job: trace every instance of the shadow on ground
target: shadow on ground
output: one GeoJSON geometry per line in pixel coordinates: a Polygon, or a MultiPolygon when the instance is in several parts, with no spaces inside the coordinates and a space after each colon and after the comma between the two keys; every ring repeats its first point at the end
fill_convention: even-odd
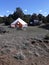
{"type": "Polygon", "coordinates": [[[44,24],[40,26],[38,27],[41,28],[49,30],[49,24],[44,24]]]}

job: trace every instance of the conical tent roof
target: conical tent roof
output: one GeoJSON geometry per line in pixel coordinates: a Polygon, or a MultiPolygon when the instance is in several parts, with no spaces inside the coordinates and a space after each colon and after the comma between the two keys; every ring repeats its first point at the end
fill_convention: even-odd
{"type": "Polygon", "coordinates": [[[19,18],[12,23],[10,24],[17,24],[15,23],[19,22],[24,25],[24,24],[28,24],[20,18],[19,18]]]}

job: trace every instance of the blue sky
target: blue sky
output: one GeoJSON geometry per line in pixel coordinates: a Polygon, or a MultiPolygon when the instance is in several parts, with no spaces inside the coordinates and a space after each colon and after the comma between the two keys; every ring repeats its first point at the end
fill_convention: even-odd
{"type": "Polygon", "coordinates": [[[39,14],[40,13],[46,16],[48,13],[49,15],[49,0],[0,0],[0,16],[8,15],[13,13],[17,7],[20,7],[23,11],[25,14],[33,14],[34,13],[39,14]]]}

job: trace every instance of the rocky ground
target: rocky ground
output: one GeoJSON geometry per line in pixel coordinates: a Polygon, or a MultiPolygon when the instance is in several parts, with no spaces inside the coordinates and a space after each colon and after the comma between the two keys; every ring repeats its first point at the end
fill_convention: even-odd
{"type": "Polygon", "coordinates": [[[40,28],[37,27],[39,26],[31,27],[26,28],[28,29],[20,30],[9,28],[6,26],[0,26],[2,27],[7,31],[4,33],[0,33],[0,65],[49,65],[49,40],[45,40],[44,38],[47,33],[49,33],[49,30],[44,29],[40,28]]]}

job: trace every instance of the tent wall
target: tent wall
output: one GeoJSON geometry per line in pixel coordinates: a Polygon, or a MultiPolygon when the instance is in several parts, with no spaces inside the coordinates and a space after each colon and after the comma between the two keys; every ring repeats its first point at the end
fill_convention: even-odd
{"type": "Polygon", "coordinates": [[[10,27],[15,28],[15,25],[13,24],[10,25],[12,26],[10,27]]]}
{"type": "Polygon", "coordinates": [[[19,22],[17,22],[16,25],[17,28],[22,28],[22,24],[19,22]]]}
{"type": "Polygon", "coordinates": [[[16,20],[12,23],[11,22],[11,27],[15,27],[13,28],[17,27],[22,28],[23,27],[27,27],[27,23],[21,19],[19,18],[16,20]]]}

